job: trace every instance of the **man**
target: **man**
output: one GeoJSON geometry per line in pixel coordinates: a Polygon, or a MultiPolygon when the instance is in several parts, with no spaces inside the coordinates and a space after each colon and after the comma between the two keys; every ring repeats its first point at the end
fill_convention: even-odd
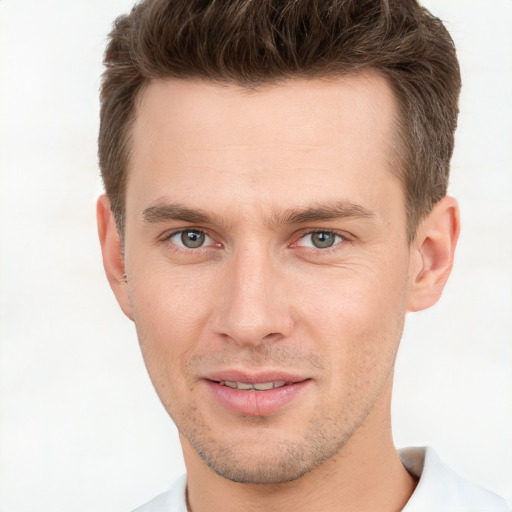
{"type": "Polygon", "coordinates": [[[441,22],[411,0],[323,0],[257,1],[147,0],[116,21],[106,53],[99,144],[100,164],[107,194],[98,200],[98,224],[106,273],[122,310],[134,321],[148,371],[161,401],[179,429],[188,477],[139,511],[328,511],[511,510],[504,500],[458,477],[442,464],[432,450],[410,449],[397,453],[391,437],[390,406],[394,364],[406,313],[428,308],[438,300],[450,272],[459,231],[458,203],[446,193],[461,78],[453,44],[441,22]]]}

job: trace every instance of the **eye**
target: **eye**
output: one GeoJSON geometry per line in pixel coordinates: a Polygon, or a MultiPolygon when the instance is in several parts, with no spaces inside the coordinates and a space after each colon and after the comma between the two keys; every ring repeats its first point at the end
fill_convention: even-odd
{"type": "Polygon", "coordinates": [[[310,232],[300,238],[302,247],[310,247],[318,249],[324,249],[329,248],[343,241],[343,237],[333,232],[325,231],[317,231],[313,232],[310,232]]]}
{"type": "Polygon", "coordinates": [[[189,249],[194,249],[203,247],[206,244],[212,243],[212,239],[205,233],[199,230],[193,229],[189,229],[187,230],[183,230],[175,233],[170,236],[169,240],[176,245],[182,247],[189,249]]]}

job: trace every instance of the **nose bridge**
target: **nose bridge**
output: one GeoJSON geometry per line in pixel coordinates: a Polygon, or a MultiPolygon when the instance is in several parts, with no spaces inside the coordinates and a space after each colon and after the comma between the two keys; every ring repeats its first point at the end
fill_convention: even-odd
{"type": "Polygon", "coordinates": [[[284,277],[275,258],[264,244],[251,243],[239,248],[235,253],[226,272],[226,280],[218,327],[221,333],[227,336],[240,345],[256,345],[271,335],[278,336],[288,336],[292,323],[290,312],[290,305],[286,303],[284,288],[284,277]]]}

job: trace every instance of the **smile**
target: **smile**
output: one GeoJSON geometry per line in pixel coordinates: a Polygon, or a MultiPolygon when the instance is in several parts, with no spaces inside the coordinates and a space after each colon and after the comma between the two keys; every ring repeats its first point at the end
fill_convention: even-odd
{"type": "Polygon", "coordinates": [[[223,408],[238,414],[253,416],[262,416],[276,413],[292,403],[299,404],[298,399],[312,387],[313,379],[287,375],[274,376],[268,375],[251,375],[234,372],[222,372],[226,375],[217,375],[203,379],[214,401],[223,408]]]}
{"type": "Polygon", "coordinates": [[[282,387],[286,385],[287,383],[283,381],[270,382],[258,383],[250,383],[231,381],[221,381],[218,383],[229,388],[247,391],[267,391],[273,389],[282,387]]]}

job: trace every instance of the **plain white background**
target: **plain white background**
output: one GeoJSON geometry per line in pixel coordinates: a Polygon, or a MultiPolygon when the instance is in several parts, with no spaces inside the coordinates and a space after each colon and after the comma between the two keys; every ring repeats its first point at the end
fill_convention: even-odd
{"type": "MultiPolygon", "coordinates": [[[[0,512],[119,512],[129,510],[161,491],[184,469],[175,429],[157,400],[143,366],[133,326],[122,315],[103,275],[94,219],[95,200],[101,189],[96,154],[99,79],[104,42],[112,20],[131,7],[132,0],[0,0],[0,387],[0,512]]],[[[397,365],[394,407],[394,429],[397,446],[433,444],[443,459],[461,473],[512,499],[512,30],[512,0],[430,0],[423,3],[446,22],[458,46],[464,84],[450,192],[460,199],[463,229],[454,272],[441,302],[430,311],[410,316],[397,365]]]]}

